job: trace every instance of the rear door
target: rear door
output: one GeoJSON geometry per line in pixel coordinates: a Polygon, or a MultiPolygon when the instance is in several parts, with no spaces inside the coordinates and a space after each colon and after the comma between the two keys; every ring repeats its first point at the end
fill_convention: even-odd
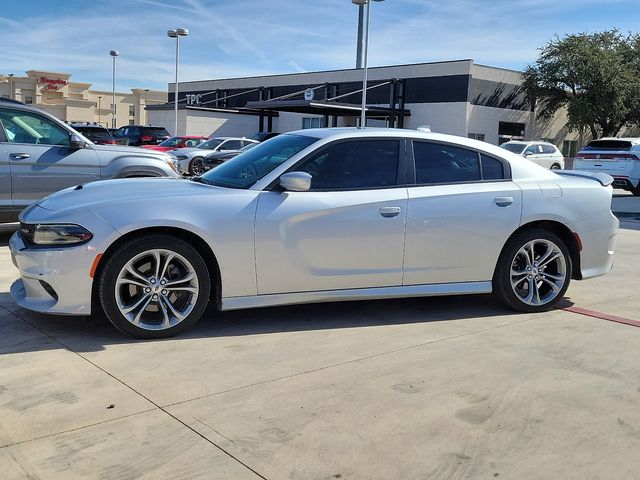
{"type": "Polygon", "coordinates": [[[417,140],[412,143],[415,162],[415,185],[408,188],[409,197],[404,267],[404,285],[462,282],[490,281],[500,252],[511,233],[518,228],[521,216],[522,195],[519,187],[511,181],[508,162],[455,145],[417,140]]]}
{"type": "Polygon", "coordinates": [[[387,139],[352,139],[331,143],[298,164],[290,171],[304,171],[313,176],[311,190],[302,192],[263,191],[260,196],[256,216],[256,262],[259,294],[267,294],[393,286],[401,286],[405,222],[407,207],[407,189],[405,183],[404,140],[387,139]]]}
{"type": "Polygon", "coordinates": [[[4,109],[0,111],[0,122],[4,128],[5,140],[2,145],[10,163],[12,200],[16,209],[22,209],[49,194],[67,187],[101,179],[100,166],[96,152],[89,146],[79,150],[69,148],[70,132],[49,118],[30,111],[4,109]]]}

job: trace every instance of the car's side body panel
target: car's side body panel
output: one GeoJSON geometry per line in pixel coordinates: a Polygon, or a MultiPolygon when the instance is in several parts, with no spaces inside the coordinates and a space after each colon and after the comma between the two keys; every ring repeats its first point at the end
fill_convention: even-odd
{"type": "Polygon", "coordinates": [[[262,192],[258,204],[255,229],[256,241],[256,262],[258,277],[258,294],[267,294],[321,290],[390,286],[402,285],[402,271],[405,223],[407,208],[407,187],[385,189],[325,192],[262,192]]]}
{"type": "Polygon", "coordinates": [[[497,259],[506,240],[521,224],[522,194],[519,187],[511,181],[448,185],[418,186],[409,188],[409,206],[404,261],[404,285],[491,280],[497,259]]]}

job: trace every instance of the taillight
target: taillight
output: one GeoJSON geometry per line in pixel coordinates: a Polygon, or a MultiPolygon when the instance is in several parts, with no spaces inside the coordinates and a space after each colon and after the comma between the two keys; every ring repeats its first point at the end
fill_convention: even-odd
{"type": "Polygon", "coordinates": [[[574,157],[577,159],[605,160],[640,160],[635,154],[623,153],[592,154],[579,153],[574,157]]]}
{"type": "Polygon", "coordinates": [[[116,141],[112,139],[110,140],[108,139],[103,141],[103,144],[107,144],[114,145],[116,144],[116,141]]]}
{"type": "Polygon", "coordinates": [[[153,137],[151,136],[141,136],[139,141],[148,142],[153,140],[153,137]]]}

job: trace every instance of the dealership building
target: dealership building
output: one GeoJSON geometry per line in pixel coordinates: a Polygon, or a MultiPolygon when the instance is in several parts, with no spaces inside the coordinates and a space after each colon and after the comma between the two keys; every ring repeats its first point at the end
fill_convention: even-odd
{"type": "MultiPolygon", "coordinates": [[[[563,117],[548,121],[536,121],[535,109],[527,99],[522,84],[521,72],[476,64],[471,60],[451,61],[369,68],[367,95],[367,125],[406,128],[412,129],[428,125],[432,131],[474,138],[496,144],[513,139],[523,140],[546,139],[561,147],[566,155],[572,156],[581,139],[577,133],[567,131],[563,117]]],[[[178,134],[247,136],[259,131],[285,132],[299,129],[326,126],[359,126],[362,96],[362,68],[329,71],[184,82],[179,83],[178,134]]],[[[169,84],[168,104],[147,106],[149,122],[174,129],[174,84],[169,84]]]]}
{"type": "MultiPolygon", "coordinates": [[[[65,121],[86,122],[97,122],[105,126],[111,126],[112,118],[112,91],[91,90],[92,83],[70,81],[71,74],[65,73],[30,70],[24,76],[0,75],[0,96],[15,99],[28,104],[33,104],[42,109],[65,121]]],[[[132,89],[129,93],[115,92],[116,126],[148,123],[146,106],[156,104],[163,104],[167,102],[167,93],[148,89],[132,89]]]]}

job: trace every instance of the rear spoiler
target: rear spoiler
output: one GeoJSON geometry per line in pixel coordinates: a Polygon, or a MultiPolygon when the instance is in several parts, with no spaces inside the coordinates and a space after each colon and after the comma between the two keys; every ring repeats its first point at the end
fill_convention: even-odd
{"type": "Polygon", "coordinates": [[[605,173],[599,172],[591,172],[572,170],[554,170],[554,173],[563,176],[583,178],[595,180],[599,182],[603,186],[608,186],[612,184],[615,178],[605,173]]]}

